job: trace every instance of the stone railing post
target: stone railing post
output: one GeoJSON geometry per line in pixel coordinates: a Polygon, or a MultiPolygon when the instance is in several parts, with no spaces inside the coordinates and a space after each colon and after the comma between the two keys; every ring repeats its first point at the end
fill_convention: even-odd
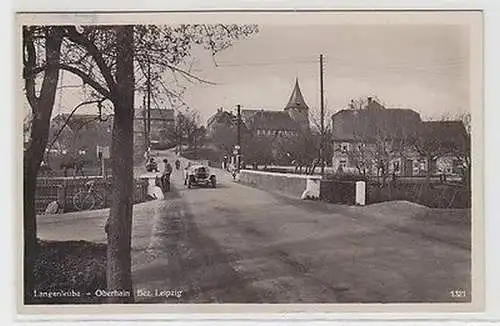
{"type": "Polygon", "coordinates": [[[357,181],[355,184],[355,205],[357,205],[364,206],[366,203],[366,182],[364,181],[357,181]]]}

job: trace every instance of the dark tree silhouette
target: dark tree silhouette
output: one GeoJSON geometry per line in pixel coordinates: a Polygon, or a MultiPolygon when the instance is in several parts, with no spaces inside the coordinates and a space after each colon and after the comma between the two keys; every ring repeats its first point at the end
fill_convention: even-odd
{"type": "MultiPolygon", "coordinates": [[[[36,217],[34,207],[36,178],[47,143],[49,127],[60,70],[65,70],[78,77],[93,90],[93,97],[111,102],[114,112],[111,151],[111,169],[113,175],[110,214],[108,221],[108,256],[107,281],[109,289],[132,290],[130,250],[132,219],[133,147],[134,92],[145,79],[145,65],[149,66],[154,75],[152,80],[159,83],[166,72],[192,82],[201,82],[205,81],[184,68],[183,62],[191,53],[192,45],[199,45],[212,51],[214,55],[230,46],[233,40],[243,38],[257,32],[257,26],[219,25],[186,25],[164,26],[125,25],[113,26],[32,26],[23,28],[24,62],[24,74],[26,95],[32,109],[31,139],[25,154],[24,221],[25,249],[25,295],[31,296],[33,284],[33,262],[36,245],[36,217]],[[38,77],[43,74],[39,97],[34,88],[38,77]]],[[[133,297],[123,298],[116,297],[109,300],[115,302],[131,301],[133,297]]]]}

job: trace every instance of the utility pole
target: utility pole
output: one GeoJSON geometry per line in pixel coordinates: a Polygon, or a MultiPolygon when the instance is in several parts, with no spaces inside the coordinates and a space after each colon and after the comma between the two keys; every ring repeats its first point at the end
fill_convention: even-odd
{"type": "Polygon", "coordinates": [[[148,58],[148,63],[147,84],[147,143],[149,149],[151,142],[151,65],[148,58]]]}
{"type": "Polygon", "coordinates": [[[239,172],[241,160],[241,107],[239,103],[237,106],[237,147],[236,145],[237,153],[237,169],[239,172]]]}
{"type": "Polygon", "coordinates": [[[323,54],[320,54],[320,107],[321,113],[320,122],[321,126],[320,147],[320,154],[321,174],[323,177],[324,173],[324,121],[324,98],[323,77],[323,54]]]}
{"type": "Polygon", "coordinates": [[[145,150],[146,152],[149,146],[148,139],[148,132],[147,115],[146,113],[147,109],[146,100],[146,96],[144,93],[143,98],[143,103],[142,107],[143,109],[142,114],[143,118],[144,134],[144,140],[145,150]]]}

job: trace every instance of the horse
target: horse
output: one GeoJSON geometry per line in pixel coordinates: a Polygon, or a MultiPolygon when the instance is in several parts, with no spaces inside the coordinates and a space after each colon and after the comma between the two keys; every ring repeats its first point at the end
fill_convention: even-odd
{"type": "Polygon", "coordinates": [[[83,168],[85,164],[85,162],[82,158],[68,157],[64,157],[60,164],[60,169],[64,169],[64,176],[67,177],[67,170],[69,169],[73,169],[73,176],[75,177],[78,172],[80,172],[81,176],[84,176],[84,173],[83,168]]]}

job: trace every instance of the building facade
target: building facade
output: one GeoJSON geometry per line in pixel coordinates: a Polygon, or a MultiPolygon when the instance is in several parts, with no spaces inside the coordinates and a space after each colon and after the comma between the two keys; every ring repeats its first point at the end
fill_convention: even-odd
{"type": "Polygon", "coordinates": [[[413,110],[397,108],[386,108],[370,97],[366,106],[360,109],[352,109],[342,110],[332,115],[332,133],[333,149],[332,166],[335,171],[372,175],[388,174],[402,176],[423,176],[443,173],[451,175],[459,175],[462,163],[458,157],[467,151],[468,136],[461,121],[422,121],[419,114],[413,110]]]}
{"type": "MultiPolygon", "coordinates": [[[[149,129],[150,140],[152,145],[159,144],[159,146],[172,142],[172,135],[175,128],[175,114],[173,109],[160,109],[156,108],[154,109],[150,109],[149,115],[150,123],[150,131],[149,129]]],[[[144,151],[146,144],[146,139],[148,124],[148,111],[142,108],[136,110],[134,118],[134,146],[137,150],[144,151]]]]}
{"type": "Polygon", "coordinates": [[[111,142],[111,137],[113,122],[113,115],[100,119],[98,115],[88,114],[74,114],[71,116],[66,113],[60,113],[51,120],[49,135],[49,142],[48,146],[53,143],[52,148],[46,148],[54,154],[59,155],[82,153],[88,159],[97,159],[97,146],[110,146],[111,142]]]}
{"type": "MultiPolygon", "coordinates": [[[[243,108],[240,113],[243,127],[255,136],[276,137],[285,137],[296,136],[300,133],[309,132],[309,108],[302,94],[297,78],[295,84],[288,102],[282,111],[270,110],[266,110],[262,108],[255,109],[243,108]]],[[[236,113],[225,111],[221,108],[207,120],[207,134],[210,138],[214,135],[218,127],[236,126],[237,122],[237,117],[236,113]]]]}

